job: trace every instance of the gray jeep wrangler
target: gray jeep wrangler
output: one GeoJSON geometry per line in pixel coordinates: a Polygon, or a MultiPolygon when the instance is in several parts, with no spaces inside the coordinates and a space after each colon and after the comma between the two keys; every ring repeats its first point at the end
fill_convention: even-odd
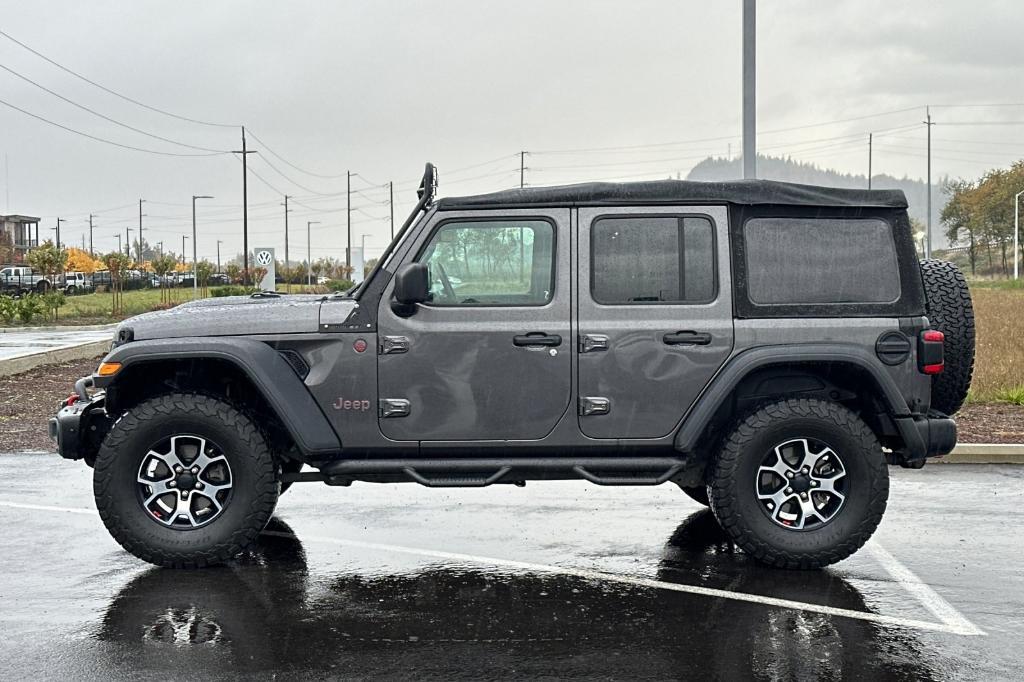
{"type": "Polygon", "coordinates": [[[203,300],[131,318],[117,328],[112,348],[94,375],[82,378],[50,426],[61,456],[93,466],[95,503],[110,533],[128,551],[159,566],[196,567],[229,560],[252,544],[268,522],[280,494],[295,482],[413,482],[432,487],[473,487],[578,478],[600,485],[654,485],[670,482],[711,509],[736,544],[758,560],[781,568],[815,568],[839,561],[863,546],[879,523],[888,499],[888,464],[914,468],[955,446],[954,413],[967,395],[973,364],[973,313],[965,280],[952,264],[917,259],[903,192],[844,190],[763,181],[606,183],[515,190],[435,200],[436,173],[428,163],[414,211],[365,282],[343,295],[282,295],[268,292],[203,300]]]}

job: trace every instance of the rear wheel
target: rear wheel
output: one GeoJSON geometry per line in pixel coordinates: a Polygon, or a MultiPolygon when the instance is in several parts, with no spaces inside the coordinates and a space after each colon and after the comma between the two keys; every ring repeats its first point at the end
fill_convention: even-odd
{"type": "Polygon", "coordinates": [[[94,491],[97,508],[109,532],[126,550],[146,561],[166,567],[200,567],[229,560],[251,545],[269,520],[278,498],[277,469],[268,447],[257,426],[235,407],[216,398],[195,394],[171,394],[146,401],[129,410],[115,424],[101,446],[95,462],[94,491]]]}
{"type": "Polygon", "coordinates": [[[850,410],[836,403],[812,399],[785,400],[764,406],[737,423],[724,442],[713,467],[711,478],[711,506],[721,525],[739,547],[759,561],[780,568],[818,568],[843,560],[862,546],[872,535],[885,509],[888,495],[888,469],[878,441],[868,426],[850,410]]]}

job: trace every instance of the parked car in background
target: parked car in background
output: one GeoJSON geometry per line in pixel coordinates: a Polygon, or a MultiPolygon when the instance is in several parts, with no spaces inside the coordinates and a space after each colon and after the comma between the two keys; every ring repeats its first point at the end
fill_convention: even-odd
{"type": "Polygon", "coordinates": [[[71,295],[84,292],[92,291],[94,287],[92,275],[82,272],[68,272],[57,279],[58,288],[61,288],[66,294],[71,295]]]}
{"type": "Polygon", "coordinates": [[[7,266],[0,270],[0,289],[4,293],[11,295],[19,295],[30,292],[42,293],[52,288],[52,282],[44,276],[34,272],[32,268],[27,266],[7,266]]]}

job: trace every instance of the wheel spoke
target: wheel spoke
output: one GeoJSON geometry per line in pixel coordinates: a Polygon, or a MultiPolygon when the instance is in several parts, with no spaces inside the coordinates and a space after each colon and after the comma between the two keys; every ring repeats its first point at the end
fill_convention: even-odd
{"type": "Polygon", "coordinates": [[[816,479],[816,480],[820,481],[819,485],[816,489],[817,492],[830,494],[834,496],[840,501],[845,500],[845,495],[836,489],[835,485],[839,481],[845,478],[845,474],[841,474],[835,477],[816,479]]]}
{"type": "Polygon", "coordinates": [[[799,504],[801,512],[801,518],[798,527],[796,528],[801,529],[805,527],[810,517],[816,518],[823,523],[826,520],[820,516],[809,495],[807,499],[800,499],[799,504]]]}
{"type": "Polygon", "coordinates": [[[830,459],[833,461],[838,462],[834,451],[830,448],[826,446],[823,449],[816,453],[811,452],[809,448],[807,449],[803,463],[812,473],[819,463],[824,459],[830,459]]]}
{"type": "Polygon", "coordinates": [[[198,466],[200,477],[210,466],[227,461],[223,454],[211,456],[204,450],[198,455],[192,463],[193,467],[198,466]]]}

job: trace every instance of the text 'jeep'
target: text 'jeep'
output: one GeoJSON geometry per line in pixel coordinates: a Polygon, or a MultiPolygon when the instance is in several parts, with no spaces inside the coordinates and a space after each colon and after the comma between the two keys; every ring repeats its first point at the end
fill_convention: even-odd
{"type": "Polygon", "coordinates": [[[964,279],[952,264],[917,260],[904,195],[898,191],[843,190],[763,181],[606,183],[525,189],[435,201],[436,175],[428,163],[416,208],[367,279],[347,295],[276,295],[208,299],[129,319],[118,327],[112,348],[94,375],[84,378],[50,425],[62,456],[93,466],[96,505],[109,531],[129,552],[158,565],[188,567],[227,561],[251,544],[270,519],[279,495],[294,482],[413,482],[432,487],[483,486],[555,479],[583,479],[599,485],[652,485],[670,482],[707,505],[740,548],[767,564],[790,568],[815,568],[841,560],[865,544],[887,507],[889,464],[915,467],[955,446],[954,413],[967,395],[973,363],[973,312],[964,279]]]}

